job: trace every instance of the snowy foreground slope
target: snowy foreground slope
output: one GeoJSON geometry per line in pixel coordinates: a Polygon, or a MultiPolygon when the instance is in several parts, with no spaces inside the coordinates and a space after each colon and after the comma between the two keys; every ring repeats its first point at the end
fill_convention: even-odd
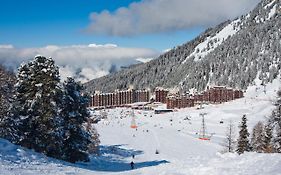
{"type": "Polygon", "coordinates": [[[273,103],[280,83],[276,80],[271,84],[266,86],[266,94],[263,86],[250,86],[244,98],[223,104],[211,105],[203,105],[204,109],[191,108],[183,109],[173,113],[165,114],[153,114],[153,112],[143,111],[135,111],[138,128],[137,130],[130,128],[131,118],[125,115],[131,111],[125,108],[108,110],[108,119],[100,121],[96,126],[100,134],[101,144],[101,153],[100,157],[93,156],[90,163],[84,163],[72,164],[45,157],[45,156],[14,145],[3,139],[0,140],[0,174],[44,174],[70,174],[97,175],[101,174],[136,175],[140,174],[147,175],[182,175],[186,174],[191,175],[215,175],[228,174],[232,175],[246,174],[248,175],[281,174],[281,158],[280,154],[268,154],[246,153],[240,156],[236,154],[223,154],[219,153],[223,150],[222,144],[227,126],[230,119],[237,126],[243,114],[247,114],[250,130],[259,120],[265,120],[270,114],[274,107],[273,103]],[[208,113],[205,117],[207,130],[212,136],[210,141],[202,141],[198,139],[201,123],[200,113],[208,113]],[[134,153],[135,170],[130,170],[130,163],[132,159],[134,153]],[[160,154],[154,154],[157,149],[160,154]]]}

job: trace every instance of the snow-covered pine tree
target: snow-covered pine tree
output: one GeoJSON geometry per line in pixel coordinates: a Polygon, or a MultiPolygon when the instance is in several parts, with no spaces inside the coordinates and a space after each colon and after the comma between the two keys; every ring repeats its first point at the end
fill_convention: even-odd
{"type": "Polygon", "coordinates": [[[57,66],[55,66],[54,62],[51,58],[47,58],[40,56],[36,56],[34,60],[26,64],[21,65],[18,72],[17,79],[17,83],[15,87],[15,100],[9,116],[4,121],[3,126],[5,126],[4,130],[6,130],[5,137],[15,143],[56,158],[61,158],[62,154],[62,134],[61,119],[58,114],[59,108],[58,103],[59,103],[61,91],[59,85],[60,80],[59,77],[59,71],[57,66]]]}
{"type": "Polygon", "coordinates": [[[278,94],[278,98],[276,103],[277,105],[276,109],[273,111],[271,117],[270,115],[269,123],[270,125],[273,129],[274,136],[273,137],[273,142],[274,152],[276,152],[281,153],[281,91],[278,91],[277,96],[278,94]]]}
{"type": "Polygon", "coordinates": [[[232,121],[230,121],[228,126],[227,127],[226,133],[226,137],[224,142],[223,145],[225,149],[224,151],[227,152],[234,152],[235,150],[235,142],[236,144],[235,137],[235,132],[234,123],[233,125],[232,121]]]}
{"type": "Polygon", "coordinates": [[[98,139],[98,135],[95,129],[87,130],[83,123],[86,123],[88,120],[90,115],[87,109],[88,101],[88,97],[81,95],[82,86],[79,83],[75,82],[73,78],[68,78],[63,85],[63,92],[62,109],[61,114],[64,119],[64,130],[65,134],[64,145],[64,159],[71,162],[82,161],[89,161],[88,155],[88,151],[90,146],[92,147],[93,145],[98,146],[99,141],[98,139]]]}
{"type": "Polygon", "coordinates": [[[251,141],[251,145],[252,151],[258,152],[260,153],[265,151],[265,137],[264,126],[262,122],[258,122],[254,127],[252,133],[251,141]]]}
{"type": "Polygon", "coordinates": [[[281,153],[281,116],[280,109],[281,105],[280,107],[279,105],[275,112],[273,112],[274,122],[274,132],[275,134],[273,140],[274,148],[275,152],[281,153]]]}
{"type": "Polygon", "coordinates": [[[94,122],[92,120],[88,120],[87,124],[85,125],[86,129],[90,134],[91,135],[92,143],[90,143],[88,147],[88,151],[90,154],[94,154],[99,155],[99,143],[100,145],[99,135],[95,127],[94,126],[94,122]]]}
{"type": "Polygon", "coordinates": [[[264,128],[264,152],[267,153],[271,153],[275,150],[273,150],[273,145],[272,141],[273,137],[273,128],[270,123],[271,122],[267,122],[267,123],[264,128]]]}
{"type": "Polygon", "coordinates": [[[272,116],[273,116],[274,119],[273,120],[275,124],[275,134],[276,134],[274,138],[274,147],[276,152],[281,153],[281,91],[278,91],[277,96],[278,94],[278,98],[277,103],[278,105],[272,116]]]}
{"type": "Polygon", "coordinates": [[[276,152],[281,153],[281,122],[279,121],[275,127],[275,131],[274,144],[274,148],[276,152]]]}
{"type": "Polygon", "coordinates": [[[246,115],[243,115],[241,123],[242,124],[238,127],[240,128],[238,141],[237,142],[237,147],[236,152],[239,154],[241,154],[245,152],[246,151],[250,151],[249,136],[250,135],[247,128],[247,120],[246,115]]]}
{"type": "Polygon", "coordinates": [[[15,94],[13,103],[11,108],[7,116],[2,120],[1,125],[1,136],[9,140],[13,143],[20,144],[28,147],[30,146],[24,145],[20,141],[27,142],[23,140],[25,140],[31,137],[28,136],[31,135],[30,130],[32,129],[28,129],[30,125],[28,124],[30,119],[27,113],[28,110],[27,103],[23,102],[28,98],[27,91],[28,93],[27,86],[27,79],[30,75],[30,70],[27,64],[22,64],[18,70],[17,78],[15,88],[15,94]]]}
{"type": "Polygon", "coordinates": [[[7,114],[12,100],[13,92],[13,88],[15,81],[15,75],[11,72],[7,71],[5,68],[0,65],[0,82],[1,86],[0,87],[0,122],[7,114]]]}

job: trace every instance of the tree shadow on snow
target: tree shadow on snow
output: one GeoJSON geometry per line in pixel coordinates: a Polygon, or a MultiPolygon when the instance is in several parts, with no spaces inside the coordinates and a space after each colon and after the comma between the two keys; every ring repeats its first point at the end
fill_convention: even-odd
{"type": "MultiPolygon", "coordinates": [[[[121,148],[125,145],[111,145],[109,146],[101,146],[100,149],[100,156],[93,156],[91,157],[91,161],[86,163],[80,163],[74,164],[80,168],[96,171],[118,172],[131,170],[130,162],[125,158],[131,158],[134,154],[137,158],[137,155],[143,154],[143,151],[137,150],[121,148]]],[[[162,161],[154,160],[156,161],[135,162],[134,165],[134,169],[144,168],[145,167],[156,166],[165,163],[169,163],[169,162],[165,160],[160,160],[162,161]]]]}
{"type": "MultiPolygon", "coordinates": [[[[95,171],[118,172],[126,171],[131,170],[130,162],[132,155],[139,156],[137,155],[143,154],[143,151],[136,150],[123,148],[121,147],[126,145],[120,145],[100,146],[100,156],[91,156],[91,161],[84,163],[80,162],[75,164],[56,159],[48,157],[40,153],[35,152],[31,150],[12,144],[8,141],[0,138],[0,160],[7,163],[12,166],[17,166],[20,164],[26,169],[31,168],[32,170],[34,165],[41,165],[41,169],[45,164],[47,168],[50,163],[54,164],[58,167],[69,166],[95,171]]],[[[135,162],[135,169],[146,167],[155,166],[165,163],[170,163],[164,159],[160,161],[153,161],[139,162],[135,162]]]]}

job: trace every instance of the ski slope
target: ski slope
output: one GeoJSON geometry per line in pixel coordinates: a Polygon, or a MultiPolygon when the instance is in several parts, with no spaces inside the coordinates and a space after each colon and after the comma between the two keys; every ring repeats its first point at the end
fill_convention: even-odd
{"type": "MultiPolygon", "coordinates": [[[[131,118],[128,114],[131,112],[131,109],[121,108],[106,110],[108,115],[106,119],[101,120],[96,126],[100,134],[101,146],[100,157],[92,156],[90,162],[73,164],[45,157],[41,154],[20,147],[12,144],[5,140],[0,139],[0,174],[44,175],[63,174],[72,175],[76,174],[91,175],[174,175],[221,175],[225,174],[234,175],[240,175],[244,174],[251,175],[265,174],[276,175],[281,173],[281,156],[278,154],[268,154],[246,153],[242,155],[232,154],[221,154],[223,149],[222,144],[225,136],[226,128],[230,120],[237,126],[243,114],[247,114],[249,130],[259,121],[265,120],[271,113],[275,106],[273,104],[275,100],[277,91],[281,83],[277,80],[265,87],[261,86],[252,86],[248,88],[244,98],[222,104],[215,104],[203,105],[203,109],[191,108],[181,109],[174,113],[158,114],[154,114],[153,111],[145,111],[135,110],[137,129],[130,128],[131,118]],[[198,133],[200,132],[201,120],[200,113],[206,113],[205,117],[207,132],[212,135],[211,141],[203,141],[198,139],[198,133]],[[135,169],[131,170],[129,163],[133,160],[135,164],[135,169]],[[156,150],[160,153],[155,155],[156,150]],[[135,155],[134,160],[131,155],[135,155]]],[[[255,84],[260,84],[257,79],[255,84]]],[[[238,136],[238,127],[236,131],[238,136]]]]}

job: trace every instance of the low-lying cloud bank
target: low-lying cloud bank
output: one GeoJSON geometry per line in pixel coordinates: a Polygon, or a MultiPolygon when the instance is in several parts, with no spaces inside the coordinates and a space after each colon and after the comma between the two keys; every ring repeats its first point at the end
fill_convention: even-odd
{"type": "Polygon", "coordinates": [[[0,64],[1,64],[11,69],[16,70],[18,66],[22,63],[32,59],[37,55],[42,55],[47,57],[51,57],[55,60],[56,64],[60,66],[60,70],[61,78],[64,79],[69,76],[76,78],[76,80],[83,82],[106,75],[111,72],[117,71],[123,66],[127,66],[133,64],[139,63],[138,59],[151,58],[155,58],[160,54],[156,51],[151,49],[141,48],[132,48],[118,47],[117,45],[111,44],[100,45],[94,44],[90,44],[88,45],[82,45],[62,46],[50,45],[45,47],[37,48],[16,48],[11,45],[0,45],[0,64]]]}
{"type": "Polygon", "coordinates": [[[87,29],[89,33],[110,35],[117,36],[127,36],[138,35],[148,33],[155,33],[173,31],[188,29],[195,27],[209,27],[223,21],[237,17],[247,12],[256,6],[261,0],[141,0],[143,1],[131,3],[128,7],[120,8],[113,12],[105,10],[99,13],[94,12],[90,14],[90,23],[87,29]]]}

